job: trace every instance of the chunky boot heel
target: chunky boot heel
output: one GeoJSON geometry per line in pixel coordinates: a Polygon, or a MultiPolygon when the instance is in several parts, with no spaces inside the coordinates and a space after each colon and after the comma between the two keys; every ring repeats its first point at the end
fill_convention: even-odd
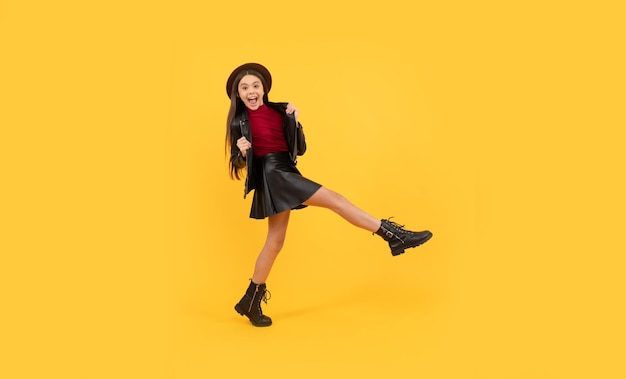
{"type": "Polygon", "coordinates": [[[261,327],[269,326],[273,323],[270,317],[263,315],[261,307],[261,301],[267,302],[272,295],[266,289],[266,284],[255,284],[252,280],[245,294],[240,301],[240,302],[235,305],[236,312],[243,316],[246,316],[254,326],[261,327]],[[266,296],[270,294],[270,297],[266,296]]]}
{"type": "Polygon", "coordinates": [[[245,310],[241,308],[239,304],[237,304],[235,305],[235,309],[241,316],[245,315],[245,310]]]}
{"type": "Polygon", "coordinates": [[[430,231],[424,231],[416,232],[405,230],[404,225],[400,225],[387,219],[382,219],[380,228],[375,233],[382,237],[386,241],[388,242],[393,256],[399,255],[405,252],[405,249],[409,248],[416,247],[428,241],[433,235],[430,231]]]}

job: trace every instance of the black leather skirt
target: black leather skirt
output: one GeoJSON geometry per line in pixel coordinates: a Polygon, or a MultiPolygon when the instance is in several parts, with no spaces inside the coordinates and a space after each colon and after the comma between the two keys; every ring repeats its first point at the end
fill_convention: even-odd
{"type": "Polygon", "coordinates": [[[256,219],[263,219],[287,210],[304,208],[303,202],[310,198],[321,186],[321,185],[302,176],[287,152],[282,153],[271,153],[259,158],[255,158],[253,174],[254,186],[254,194],[251,208],[250,217],[256,219]]]}

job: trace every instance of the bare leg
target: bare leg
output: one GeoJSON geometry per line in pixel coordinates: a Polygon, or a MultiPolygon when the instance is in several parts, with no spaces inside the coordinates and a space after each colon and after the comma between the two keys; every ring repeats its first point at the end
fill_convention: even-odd
{"type": "Polygon", "coordinates": [[[324,187],[321,187],[313,196],[303,203],[304,205],[317,206],[327,208],[333,211],[351,223],[356,226],[375,233],[381,227],[381,221],[357,207],[342,195],[324,187]]]}
{"type": "Polygon", "coordinates": [[[265,244],[262,249],[257,259],[254,272],[252,279],[253,282],[259,284],[265,283],[268,277],[274,262],[284,243],[285,238],[290,214],[290,211],[285,211],[268,218],[268,232],[265,244]]]}

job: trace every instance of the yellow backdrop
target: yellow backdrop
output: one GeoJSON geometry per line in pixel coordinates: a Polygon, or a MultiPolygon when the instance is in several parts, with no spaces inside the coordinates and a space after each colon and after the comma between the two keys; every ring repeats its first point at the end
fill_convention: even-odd
{"type": "Polygon", "coordinates": [[[624,308],[624,103],[623,12],[613,3],[453,1],[330,2],[180,2],[3,2],[0,6],[0,146],[3,194],[1,202],[2,300],[2,377],[122,378],[316,378],[322,377],[525,378],[623,378],[624,308]],[[297,167],[307,176],[338,192],[377,217],[391,217],[413,229],[431,229],[433,240],[394,259],[382,239],[355,228],[325,209],[293,211],[286,243],[267,284],[273,296],[265,311],[275,320],[272,328],[254,328],[232,308],[245,289],[266,231],[266,222],[248,219],[250,199],[242,200],[243,183],[228,179],[224,145],[225,119],[229,104],[224,87],[227,76],[235,66],[252,60],[268,66],[275,82],[269,100],[295,102],[310,146],[297,167]]]}

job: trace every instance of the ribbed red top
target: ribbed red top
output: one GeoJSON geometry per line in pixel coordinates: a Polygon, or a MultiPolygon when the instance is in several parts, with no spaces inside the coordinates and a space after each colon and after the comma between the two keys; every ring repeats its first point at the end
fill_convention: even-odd
{"type": "Polygon", "coordinates": [[[287,144],[284,136],[282,124],[282,115],[264,104],[256,110],[252,110],[248,109],[248,113],[251,130],[254,157],[260,157],[269,153],[278,152],[288,152],[287,144]]]}

